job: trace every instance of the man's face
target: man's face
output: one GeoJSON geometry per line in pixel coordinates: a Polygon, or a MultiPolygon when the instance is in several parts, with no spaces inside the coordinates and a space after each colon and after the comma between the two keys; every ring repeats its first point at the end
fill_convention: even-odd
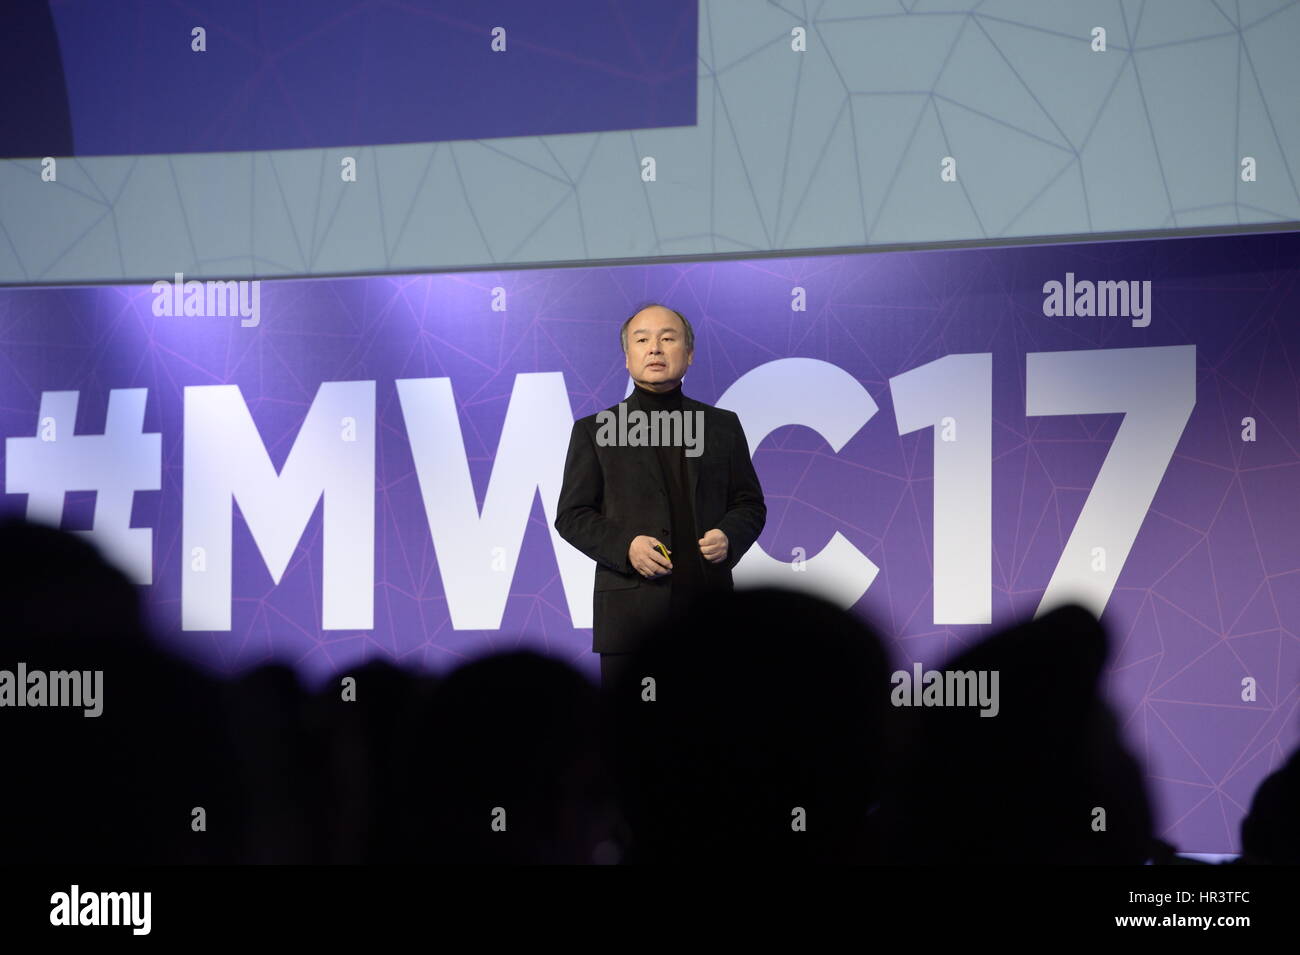
{"type": "Polygon", "coordinates": [[[635,383],[651,391],[667,391],[677,386],[693,360],[693,353],[687,351],[684,325],[674,313],[664,308],[651,307],[638,312],[627,328],[627,348],[626,365],[635,383]]]}

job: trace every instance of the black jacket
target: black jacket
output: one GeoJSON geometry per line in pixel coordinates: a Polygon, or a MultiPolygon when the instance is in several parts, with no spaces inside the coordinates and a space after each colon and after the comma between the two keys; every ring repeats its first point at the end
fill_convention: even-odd
{"type": "MultiPolygon", "coordinates": [[[[560,536],[597,563],[594,587],[593,650],[599,653],[630,652],[644,627],[669,612],[671,574],[652,580],[642,578],[627,560],[631,540],[642,534],[656,537],[672,552],[668,496],[654,446],[597,446],[597,414],[574,422],[554,525],[560,536]]],[[[701,456],[685,458],[696,523],[696,540],[715,527],[728,537],[728,557],[720,564],[703,563],[711,586],[732,588],[731,570],[757,539],[765,523],[766,507],[739,417],[733,412],[713,407],[682,395],[682,411],[704,413],[701,456]]],[[[629,411],[639,407],[636,388],[627,399],[629,411]]]]}

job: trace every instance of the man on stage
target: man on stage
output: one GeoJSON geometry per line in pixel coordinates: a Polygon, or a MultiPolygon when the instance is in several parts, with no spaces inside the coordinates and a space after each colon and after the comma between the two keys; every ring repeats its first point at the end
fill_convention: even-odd
{"type": "Polygon", "coordinates": [[[657,303],[640,309],[623,324],[620,337],[634,389],[621,405],[574,422],[554,527],[565,540],[597,562],[594,589],[593,650],[601,655],[602,682],[607,686],[621,677],[639,634],[707,589],[733,587],[731,570],[754,542],[765,524],[766,507],[738,416],[682,395],[682,379],[694,356],[694,332],[689,322],[679,313],[657,303]]]}

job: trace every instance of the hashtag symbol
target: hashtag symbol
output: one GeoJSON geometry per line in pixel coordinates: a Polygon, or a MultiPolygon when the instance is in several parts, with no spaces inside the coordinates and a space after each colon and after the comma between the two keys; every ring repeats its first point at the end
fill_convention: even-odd
{"type": "Polygon", "coordinates": [[[103,435],[74,434],[79,391],[42,392],[36,436],[6,438],[5,492],[28,494],[27,519],[57,527],[61,524],[67,491],[95,491],[96,497],[92,530],[79,532],[138,584],[152,584],[152,529],[129,527],[135,491],[161,489],[161,434],[142,431],[148,389],[111,389],[103,435]]]}

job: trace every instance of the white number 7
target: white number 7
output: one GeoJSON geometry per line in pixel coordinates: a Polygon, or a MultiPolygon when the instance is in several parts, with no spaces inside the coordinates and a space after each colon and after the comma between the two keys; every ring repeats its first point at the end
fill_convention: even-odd
{"type": "Polygon", "coordinates": [[[1195,403],[1195,345],[1178,346],[1033,353],[1027,354],[1026,411],[1029,416],[1124,413],[1124,418],[1042,598],[1037,615],[1065,602],[1076,602],[1101,616],[1195,403]]]}

